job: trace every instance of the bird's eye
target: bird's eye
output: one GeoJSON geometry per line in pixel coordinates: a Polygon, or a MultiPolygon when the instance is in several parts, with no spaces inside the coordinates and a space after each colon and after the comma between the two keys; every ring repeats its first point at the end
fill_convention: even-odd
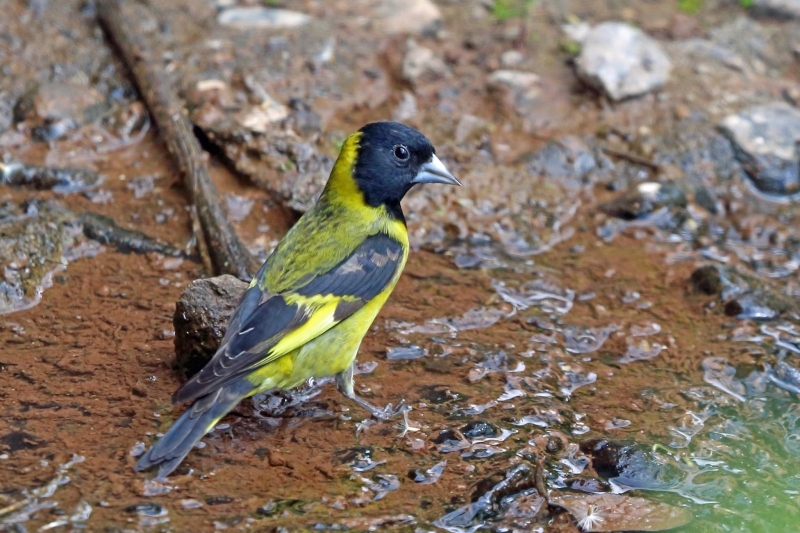
{"type": "Polygon", "coordinates": [[[406,160],[410,157],[410,153],[406,147],[402,145],[398,145],[394,147],[394,154],[397,159],[402,160],[406,160]]]}

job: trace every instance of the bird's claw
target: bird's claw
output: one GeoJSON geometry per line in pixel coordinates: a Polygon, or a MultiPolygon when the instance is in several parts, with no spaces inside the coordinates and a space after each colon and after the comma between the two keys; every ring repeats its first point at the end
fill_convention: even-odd
{"type": "Polygon", "coordinates": [[[403,399],[401,399],[396,408],[392,409],[392,404],[390,403],[383,409],[377,409],[376,412],[372,413],[375,417],[381,419],[379,420],[387,421],[397,416],[401,415],[405,412],[411,410],[410,406],[407,405],[403,399]]]}
{"type": "Polygon", "coordinates": [[[370,413],[372,417],[382,421],[387,421],[401,414],[406,410],[410,410],[410,407],[402,399],[394,410],[391,403],[384,408],[380,408],[372,404],[359,396],[354,395],[350,398],[357,403],[363,408],[370,413]]]}

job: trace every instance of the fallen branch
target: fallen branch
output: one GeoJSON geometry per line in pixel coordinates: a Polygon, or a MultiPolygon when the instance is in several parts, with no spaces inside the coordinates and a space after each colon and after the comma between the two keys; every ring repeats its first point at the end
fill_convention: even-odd
{"type": "Polygon", "coordinates": [[[660,168],[658,164],[645,158],[626,152],[611,148],[605,147],[601,150],[608,155],[622,159],[630,162],[636,164],[650,168],[657,172],[660,168]]]}
{"type": "Polygon", "coordinates": [[[210,264],[213,270],[210,274],[231,274],[243,280],[250,280],[259,268],[259,261],[250,254],[228,222],[224,206],[217,201],[219,194],[211,180],[208,168],[208,154],[203,151],[193,133],[193,126],[187,117],[183,107],[171,89],[169,79],[161,64],[160,58],[153,54],[144,37],[138,33],[139,19],[128,6],[131,2],[116,0],[99,0],[97,5],[99,18],[109,40],[116,44],[130,70],[141,93],[169,149],[183,174],[191,201],[195,208],[193,226],[199,249],[205,264],[210,264]]]}

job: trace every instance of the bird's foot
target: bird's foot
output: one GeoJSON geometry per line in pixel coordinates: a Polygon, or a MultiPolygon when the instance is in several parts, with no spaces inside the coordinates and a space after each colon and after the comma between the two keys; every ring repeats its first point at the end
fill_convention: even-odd
{"type": "Polygon", "coordinates": [[[391,403],[383,408],[377,407],[366,400],[354,394],[348,397],[367,411],[375,418],[383,421],[387,421],[411,409],[402,399],[394,409],[391,403]]]}
{"type": "Polygon", "coordinates": [[[297,391],[278,391],[255,395],[253,401],[256,408],[254,414],[256,418],[264,418],[261,412],[265,413],[267,418],[271,418],[282,414],[289,409],[295,407],[300,406],[316,397],[322,393],[322,389],[314,383],[312,383],[297,391]]]}

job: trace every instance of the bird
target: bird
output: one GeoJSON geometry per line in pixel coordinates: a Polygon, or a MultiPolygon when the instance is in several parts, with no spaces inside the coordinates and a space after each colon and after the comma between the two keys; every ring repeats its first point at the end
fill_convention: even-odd
{"type": "Polygon", "coordinates": [[[318,201],[290,229],[253,278],[230,319],[218,350],[210,361],[173,394],[173,404],[192,403],[163,436],[138,461],[133,469],[142,471],[158,465],[158,478],[163,479],[175,470],[198,441],[243,399],[258,393],[296,388],[311,378],[334,376],[337,389],[347,398],[361,405],[374,417],[385,420],[403,411],[392,409],[391,403],[382,410],[354,393],[354,364],[361,342],[398,281],[409,253],[407,224],[400,202],[416,184],[445,184],[462,186],[437,156],[433,145],[424,135],[412,127],[396,122],[383,121],[367,124],[346,139],[318,201]]]}

